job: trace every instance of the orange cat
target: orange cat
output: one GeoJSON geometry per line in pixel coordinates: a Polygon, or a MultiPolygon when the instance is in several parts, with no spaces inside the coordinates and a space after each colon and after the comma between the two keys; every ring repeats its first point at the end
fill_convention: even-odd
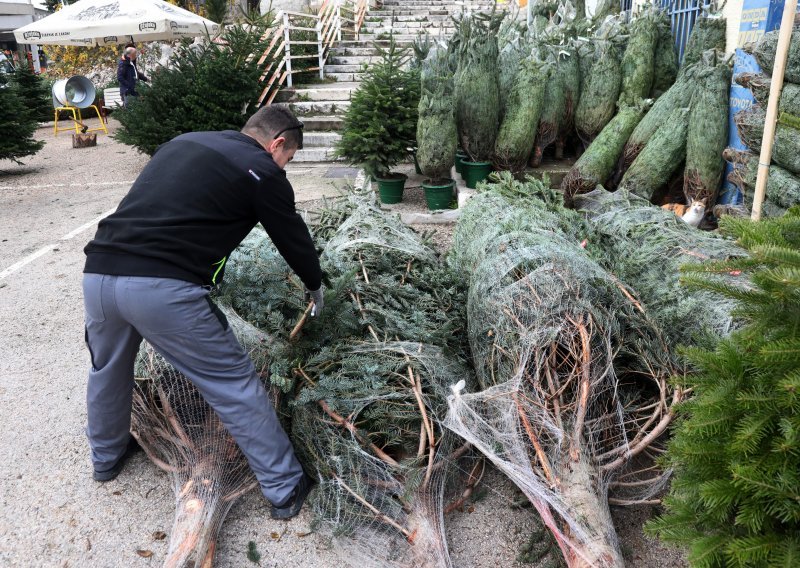
{"type": "Polygon", "coordinates": [[[672,203],[661,206],[663,209],[671,211],[674,213],[688,224],[694,227],[698,227],[705,215],[706,209],[705,202],[694,200],[689,206],[678,203],[672,203]]]}

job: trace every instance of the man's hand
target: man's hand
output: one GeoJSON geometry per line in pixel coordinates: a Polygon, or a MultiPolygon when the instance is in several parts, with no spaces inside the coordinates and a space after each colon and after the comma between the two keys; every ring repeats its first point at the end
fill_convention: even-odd
{"type": "Polygon", "coordinates": [[[314,291],[306,290],[305,295],[306,301],[313,300],[314,304],[310,315],[316,317],[320,316],[324,307],[323,285],[318,290],[314,291]]]}

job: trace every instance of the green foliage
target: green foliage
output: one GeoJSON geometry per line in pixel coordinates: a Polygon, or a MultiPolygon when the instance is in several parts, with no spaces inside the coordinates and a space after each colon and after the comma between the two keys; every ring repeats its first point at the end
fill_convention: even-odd
{"type": "MultiPolygon", "coordinates": [[[[779,30],[774,30],[763,35],[755,45],[748,46],[747,49],[755,56],[756,60],[763,70],[773,70],[777,48],[779,30]]],[[[789,50],[788,58],[785,71],[785,80],[792,83],[800,84],[800,31],[795,30],[792,34],[789,50]]]]}
{"type": "Polygon", "coordinates": [[[551,68],[550,76],[545,86],[542,110],[537,132],[534,150],[534,164],[538,166],[540,162],[545,149],[555,142],[566,115],[566,91],[567,67],[564,62],[566,56],[562,56],[557,46],[543,46],[540,51],[541,55],[551,68]]]}
{"type": "Polygon", "coordinates": [[[392,167],[408,156],[408,148],[414,145],[420,97],[420,79],[418,73],[405,67],[409,57],[408,51],[400,48],[392,36],[388,48],[375,47],[380,51],[380,59],[369,66],[357,91],[353,94],[350,106],[345,116],[341,139],[337,142],[336,155],[346,159],[349,163],[362,166],[369,175],[375,178],[387,178],[392,167]]]}
{"type": "Polygon", "coordinates": [[[457,145],[457,136],[454,111],[454,100],[452,79],[449,75],[447,55],[443,50],[434,50],[423,63],[421,74],[421,84],[422,94],[418,109],[419,115],[417,129],[417,158],[421,171],[431,181],[449,177],[457,145]]]}
{"type": "Polygon", "coordinates": [[[677,52],[671,28],[671,23],[670,18],[665,11],[661,11],[656,15],[657,19],[658,39],[656,45],[654,65],[654,77],[651,96],[657,98],[669,89],[675,82],[678,72],[679,65],[677,52]]]}
{"type": "Polygon", "coordinates": [[[124,143],[132,145],[151,155],[158,146],[183,133],[197,131],[240,129],[251,113],[257,110],[254,104],[260,94],[259,79],[261,70],[252,54],[263,51],[264,22],[250,22],[230,26],[224,29],[221,36],[227,45],[207,42],[200,46],[182,46],[174,57],[174,68],[160,68],[150,79],[150,83],[139,86],[140,96],[115,114],[123,126],[115,137],[124,143]]]}
{"type": "Polygon", "coordinates": [[[566,196],[570,199],[576,195],[590,191],[598,185],[604,184],[611,175],[618,161],[626,142],[646,111],[646,105],[642,104],[635,108],[623,106],[616,115],[603,129],[570,170],[562,182],[562,188],[566,196]]]}
{"type": "Polygon", "coordinates": [[[32,118],[27,110],[25,100],[17,85],[10,83],[5,83],[4,75],[0,74],[0,159],[9,159],[21,165],[19,158],[32,155],[39,151],[45,143],[41,141],[35,141],[33,136],[37,126],[37,120],[32,118]]]}
{"type": "Polygon", "coordinates": [[[460,38],[458,70],[455,77],[456,107],[456,120],[460,145],[474,162],[488,162],[491,158],[499,126],[501,110],[498,69],[498,47],[496,33],[503,19],[492,14],[487,16],[475,15],[466,19],[464,36],[460,38]]]}
{"type": "Polygon", "coordinates": [[[716,202],[716,196],[721,182],[724,165],[722,154],[728,140],[729,87],[731,78],[731,71],[726,62],[721,62],[717,65],[705,67],[698,76],[699,85],[692,100],[687,137],[686,164],[684,179],[684,193],[688,201],[697,200],[704,200],[709,207],[716,202]]]}
{"type": "MultiPolygon", "coordinates": [[[[771,164],[769,168],[766,191],[761,211],[763,217],[778,217],[784,215],[787,209],[796,205],[800,204],[800,179],[781,167],[771,164]]],[[[758,173],[758,157],[750,152],[738,151],[732,148],[727,148],[723,153],[723,158],[733,166],[726,179],[734,184],[742,194],[745,211],[749,213],[752,208],[754,197],[754,191],[758,173]]]]}
{"type": "Polygon", "coordinates": [[[651,109],[637,125],[626,144],[623,155],[626,167],[630,165],[645,145],[664,122],[668,120],[674,110],[686,105],[688,101],[691,101],[696,87],[695,75],[697,66],[692,66],[686,69],[671,88],[664,94],[656,100],[651,109]]]}
{"type": "Polygon", "coordinates": [[[13,75],[12,81],[16,84],[18,91],[23,100],[29,118],[38,122],[53,120],[53,108],[50,88],[45,80],[39,75],[35,74],[31,66],[26,60],[18,65],[13,75]]]}
{"type": "Polygon", "coordinates": [[[631,24],[629,41],[622,59],[621,67],[622,71],[622,88],[619,100],[620,104],[636,105],[643,99],[649,97],[654,82],[655,56],[656,46],[659,39],[658,26],[654,15],[648,10],[631,24]]]}
{"type": "Polygon", "coordinates": [[[249,561],[256,564],[259,564],[262,556],[257,549],[256,543],[253,541],[249,541],[248,543],[246,556],[249,561]]]}
{"type": "MultiPolygon", "coordinates": [[[[767,105],[771,84],[771,78],[763,73],[740,73],[734,77],[735,83],[750,89],[757,103],[765,109],[767,105]]],[[[800,117],[800,85],[792,83],[786,82],[783,86],[778,107],[779,113],[785,113],[800,117]]]]}
{"type": "Polygon", "coordinates": [[[721,224],[722,231],[735,236],[752,254],[751,258],[693,269],[686,281],[691,285],[719,293],[737,302],[737,314],[746,324],[711,350],[691,349],[685,355],[698,372],[683,379],[684,385],[693,389],[693,398],[683,405],[664,463],[676,471],[669,496],[665,500],[666,513],[647,527],[662,539],[688,547],[692,567],[759,567],[796,566],[800,560],[800,461],[800,320],[800,211],[794,210],[782,218],[755,223],[726,217],[721,224]],[[746,287],[726,286],[705,277],[703,273],[744,269],[751,283],[746,287]]]}
{"type": "Polygon", "coordinates": [[[686,153],[686,141],[689,119],[689,108],[678,108],[672,112],[668,119],[655,133],[624,175],[620,184],[620,189],[625,189],[647,199],[653,199],[656,191],[665,185],[684,160],[686,153]]]}
{"type": "Polygon", "coordinates": [[[700,61],[704,52],[714,49],[724,52],[726,45],[726,20],[723,18],[709,17],[702,17],[696,21],[685,47],[683,60],[681,64],[681,72],[689,66],[700,61]]]}
{"type": "Polygon", "coordinates": [[[229,0],[206,0],[205,3],[206,17],[212,21],[221,24],[223,23],[227,16],[228,10],[229,0]]]}
{"type": "Polygon", "coordinates": [[[615,115],[617,108],[616,104],[621,89],[622,73],[618,54],[616,49],[610,41],[598,41],[595,45],[590,73],[583,80],[580,98],[575,115],[575,126],[580,137],[588,145],[603,129],[615,115]]]}
{"type": "MultiPolygon", "coordinates": [[[[775,132],[772,160],[774,163],[795,174],[800,174],[800,136],[800,129],[779,120],[775,132]]],[[[766,111],[759,105],[754,105],[747,109],[739,112],[733,117],[742,141],[754,152],[758,153],[761,147],[766,119],[766,111]]]]}
{"type": "Polygon", "coordinates": [[[497,138],[494,150],[493,161],[497,168],[516,172],[524,170],[534,143],[541,114],[545,88],[550,70],[541,66],[541,62],[530,57],[519,63],[519,68],[508,99],[506,110],[497,138]]]}

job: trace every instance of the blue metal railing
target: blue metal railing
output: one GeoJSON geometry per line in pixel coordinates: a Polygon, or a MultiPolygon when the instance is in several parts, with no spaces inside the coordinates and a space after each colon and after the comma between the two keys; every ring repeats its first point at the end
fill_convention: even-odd
{"type": "Polygon", "coordinates": [[[678,52],[679,61],[683,60],[684,53],[687,41],[698,17],[705,12],[706,14],[711,8],[711,4],[706,0],[660,0],[661,7],[665,10],[670,17],[673,34],[678,52]]]}
{"type": "MultiPolygon", "coordinates": [[[[655,0],[656,4],[666,11],[670,18],[673,35],[678,53],[679,61],[683,60],[686,43],[698,17],[711,9],[712,5],[708,0],[655,0]]],[[[633,0],[620,0],[622,12],[630,16],[633,6],[633,0]]]]}

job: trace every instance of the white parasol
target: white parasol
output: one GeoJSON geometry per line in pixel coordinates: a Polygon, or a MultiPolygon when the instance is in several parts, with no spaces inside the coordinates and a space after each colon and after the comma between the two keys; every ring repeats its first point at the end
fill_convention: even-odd
{"type": "Polygon", "coordinates": [[[194,37],[208,34],[213,35],[219,28],[219,24],[161,0],[80,0],[47,17],[17,29],[14,33],[17,42],[26,44],[91,46],[137,42],[172,40],[187,37],[194,37]]]}

